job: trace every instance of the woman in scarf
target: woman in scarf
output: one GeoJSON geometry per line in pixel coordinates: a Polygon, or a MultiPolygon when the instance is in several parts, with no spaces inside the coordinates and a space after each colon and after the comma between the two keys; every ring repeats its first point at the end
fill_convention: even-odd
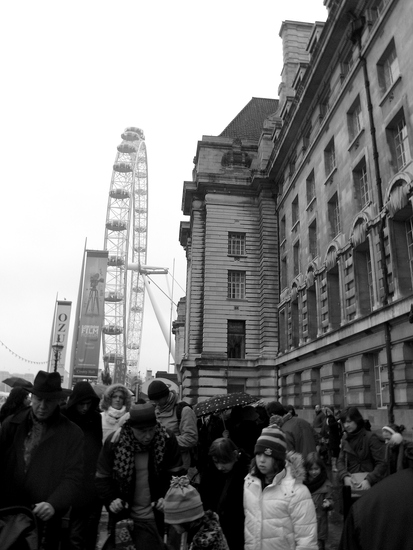
{"type": "Polygon", "coordinates": [[[352,503],[366,490],[383,478],[386,474],[385,449],[384,442],[373,432],[366,430],[364,420],[357,407],[350,407],[342,413],[341,419],[344,429],[340,452],[337,463],[338,473],[338,478],[343,484],[343,508],[345,518],[352,503]]]}
{"type": "Polygon", "coordinates": [[[125,386],[121,384],[113,384],[106,389],[100,401],[100,405],[102,420],[103,442],[109,433],[115,431],[120,426],[120,422],[122,418],[129,410],[131,406],[131,394],[125,386]]]}

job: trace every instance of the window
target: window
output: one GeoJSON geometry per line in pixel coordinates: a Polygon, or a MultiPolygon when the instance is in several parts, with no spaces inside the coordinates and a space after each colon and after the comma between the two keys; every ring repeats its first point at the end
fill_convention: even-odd
{"type": "Polygon", "coordinates": [[[228,237],[228,255],[242,256],[246,254],[246,233],[237,233],[229,232],[228,237]]]}
{"type": "Polygon", "coordinates": [[[293,260],[294,276],[297,276],[300,272],[300,244],[298,240],[294,245],[293,250],[293,260]]]}
{"type": "Polygon", "coordinates": [[[227,327],[227,357],[230,358],[241,359],[245,358],[245,321],[232,320],[228,320],[227,327]]]}
{"type": "Polygon", "coordinates": [[[387,48],[385,52],[379,61],[377,68],[379,84],[381,88],[383,93],[387,91],[395,82],[399,76],[399,68],[397,55],[394,40],[392,40],[387,48]]]}
{"type": "Polygon", "coordinates": [[[376,405],[377,409],[385,407],[383,396],[382,368],[379,362],[377,354],[373,354],[372,359],[374,372],[375,384],[375,389],[376,405]]]}
{"type": "Polygon", "coordinates": [[[393,136],[395,152],[397,168],[400,170],[405,166],[410,159],[410,153],[406,122],[405,121],[404,114],[401,119],[397,123],[393,131],[393,136]]]}
{"type": "Polygon", "coordinates": [[[386,129],[388,141],[392,158],[392,163],[396,171],[400,171],[410,162],[411,158],[408,131],[403,109],[402,108],[386,129]]]}
{"type": "Polygon", "coordinates": [[[349,135],[349,141],[352,142],[358,134],[359,134],[363,127],[362,113],[361,108],[360,99],[358,96],[356,100],[350,109],[347,114],[348,127],[349,135]]]}
{"type": "Polygon", "coordinates": [[[286,238],[286,219],[284,215],[280,223],[280,243],[282,243],[286,238]]]}
{"type": "Polygon", "coordinates": [[[228,299],[245,299],[245,289],[246,273],[242,271],[228,271],[228,299]]]}
{"type": "Polygon", "coordinates": [[[364,157],[363,159],[353,172],[353,178],[355,189],[356,198],[360,209],[362,209],[368,203],[370,199],[369,195],[368,180],[366,163],[364,157]]]}
{"type": "Polygon", "coordinates": [[[309,227],[309,250],[311,259],[312,259],[318,255],[318,251],[317,230],[317,225],[316,220],[314,220],[309,227]]]}
{"type": "Polygon", "coordinates": [[[281,289],[284,289],[287,285],[287,258],[286,256],[282,258],[281,263],[281,289]]]}
{"type": "Polygon", "coordinates": [[[342,62],[342,74],[345,78],[350,71],[353,65],[353,49],[351,49],[344,58],[342,62]]]}
{"type": "Polygon", "coordinates": [[[406,222],[407,248],[408,246],[408,257],[410,269],[410,277],[412,282],[413,280],[413,219],[411,216],[406,222]]]}
{"type": "Polygon", "coordinates": [[[308,146],[309,147],[311,140],[311,136],[312,128],[311,124],[307,126],[303,133],[303,150],[307,150],[308,146]]]}
{"type": "Polygon", "coordinates": [[[306,185],[307,203],[308,205],[315,197],[315,183],[314,170],[312,170],[306,181],[306,185]]]}
{"type": "Polygon", "coordinates": [[[328,111],[329,107],[330,93],[330,89],[327,89],[324,93],[320,101],[319,107],[320,111],[320,116],[319,114],[320,119],[324,118],[328,111]]]}
{"type": "Polygon", "coordinates": [[[354,251],[354,259],[355,277],[357,293],[358,308],[360,315],[364,315],[369,314],[372,310],[374,302],[372,265],[371,260],[368,240],[366,240],[357,247],[354,251]]]}
{"type": "Polygon", "coordinates": [[[328,316],[329,326],[331,330],[335,330],[340,327],[341,317],[340,285],[339,284],[339,273],[338,266],[337,264],[327,272],[327,288],[328,310],[328,316]]]}
{"type": "Polygon", "coordinates": [[[334,137],[329,143],[324,152],[325,169],[326,177],[334,170],[336,166],[335,152],[334,141],[334,137]]]}
{"type": "Polygon", "coordinates": [[[299,209],[298,194],[294,199],[292,203],[292,226],[294,226],[299,220],[299,209]]]}
{"type": "Polygon", "coordinates": [[[331,238],[335,237],[339,234],[341,230],[340,221],[340,214],[339,210],[338,197],[336,192],[331,199],[328,204],[328,213],[330,228],[331,238]]]}

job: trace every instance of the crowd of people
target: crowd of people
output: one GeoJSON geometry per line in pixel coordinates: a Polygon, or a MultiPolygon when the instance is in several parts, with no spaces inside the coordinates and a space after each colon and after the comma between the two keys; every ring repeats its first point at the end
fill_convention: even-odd
{"type": "MultiPolygon", "coordinates": [[[[139,550],[209,550],[326,550],[329,538],[329,516],[335,507],[344,516],[339,550],[402,549],[413,548],[413,522],[408,522],[413,484],[413,444],[403,438],[404,425],[388,424],[377,434],[355,406],[342,411],[316,405],[313,424],[296,415],[294,407],[276,401],[236,407],[197,419],[193,408],[158,379],[149,384],[148,399],[134,401],[131,393],[123,384],[112,384],[99,398],[90,382],[78,382],[70,392],[62,388],[59,373],[39,371],[31,388],[13,388],[0,410],[0,511],[16,506],[35,517],[36,544],[16,547],[49,550],[95,550],[103,509],[108,512],[108,540],[105,548],[116,548],[119,541],[139,550]],[[62,538],[63,517],[68,518],[68,529],[62,538]],[[337,485],[341,486],[341,496],[337,498],[337,485]]],[[[28,537],[28,530],[22,527],[22,537],[28,537]]],[[[15,521],[14,536],[19,531],[15,521]]]]}

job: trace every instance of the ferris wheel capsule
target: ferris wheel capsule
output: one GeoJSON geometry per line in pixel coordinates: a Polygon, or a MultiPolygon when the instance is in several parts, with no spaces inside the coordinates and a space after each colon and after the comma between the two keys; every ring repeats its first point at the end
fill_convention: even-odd
{"type": "Polygon", "coordinates": [[[113,373],[113,364],[121,359],[125,363],[131,375],[138,375],[139,361],[145,294],[144,282],[140,270],[130,270],[126,267],[134,263],[146,264],[147,239],[148,192],[147,169],[147,156],[146,145],[143,131],[136,127],[127,127],[121,135],[123,141],[117,148],[110,186],[105,227],[104,249],[108,251],[108,262],[105,293],[105,318],[102,330],[103,358],[106,368],[113,373]]]}

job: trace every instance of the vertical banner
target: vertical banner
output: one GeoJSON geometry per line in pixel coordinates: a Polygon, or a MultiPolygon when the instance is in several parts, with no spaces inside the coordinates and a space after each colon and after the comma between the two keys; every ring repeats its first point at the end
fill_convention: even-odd
{"type": "Polygon", "coordinates": [[[115,363],[114,372],[113,383],[117,383],[125,385],[126,379],[126,365],[123,361],[122,363],[122,358],[115,358],[115,363]]]}
{"type": "Polygon", "coordinates": [[[50,372],[54,371],[56,364],[57,366],[56,370],[62,376],[62,381],[65,382],[65,368],[66,356],[68,345],[68,336],[72,302],[68,301],[61,301],[57,300],[56,302],[50,344],[48,366],[48,371],[50,372]],[[57,343],[63,346],[58,356],[56,357],[52,346],[57,343]]]}
{"type": "Polygon", "coordinates": [[[108,253],[107,251],[99,251],[87,250],[83,276],[83,285],[81,294],[78,299],[80,302],[75,358],[73,365],[73,383],[79,379],[90,378],[97,378],[98,374],[101,337],[101,333],[104,319],[104,298],[108,253]]]}

